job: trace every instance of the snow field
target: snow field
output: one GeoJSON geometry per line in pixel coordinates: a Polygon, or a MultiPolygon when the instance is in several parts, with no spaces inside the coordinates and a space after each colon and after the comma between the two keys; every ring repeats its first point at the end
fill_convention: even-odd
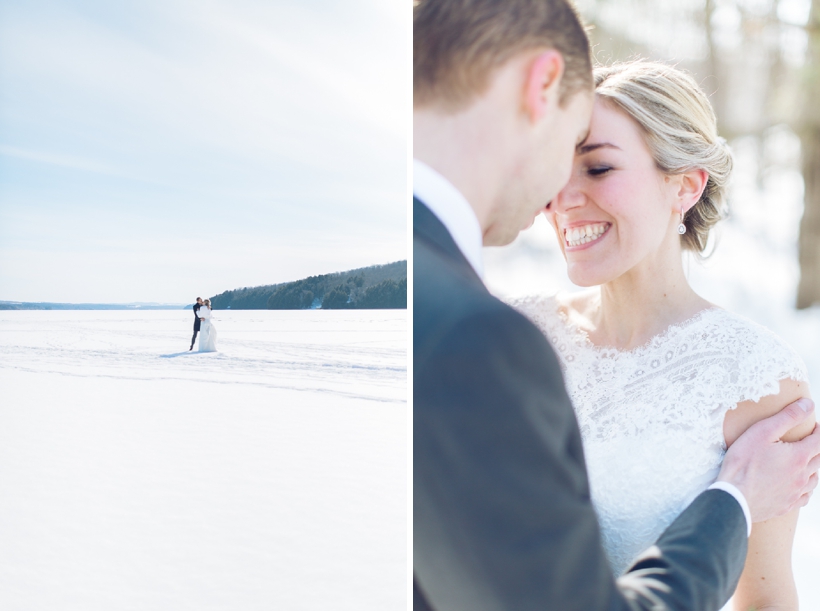
{"type": "Polygon", "coordinates": [[[0,550],[0,609],[187,609],[388,610],[405,608],[407,564],[406,361],[406,312],[215,312],[220,353],[187,354],[193,320],[191,312],[74,312],[0,312],[0,550]]]}

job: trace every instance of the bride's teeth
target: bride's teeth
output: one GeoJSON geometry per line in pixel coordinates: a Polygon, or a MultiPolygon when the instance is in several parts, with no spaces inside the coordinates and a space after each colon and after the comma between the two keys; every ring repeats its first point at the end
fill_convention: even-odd
{"type": "Polygon", "coordinates": [[[591,242],[599,238],[607,230],[607,223],[600,224],[593,224],[580,227],[571,228],[565,230],[565,238],[568,246],[574,247],[591,242]]]}

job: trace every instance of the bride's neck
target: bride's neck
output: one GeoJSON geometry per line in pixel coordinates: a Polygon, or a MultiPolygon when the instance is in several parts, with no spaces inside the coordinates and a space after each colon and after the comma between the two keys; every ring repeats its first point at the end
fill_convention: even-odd
{"type": "Polygon", "coordinates": [[[660,262],[656,259],[648,259],[621,276],[601,286],[597,303],[592,304],[588,317],[591,324],[589,336],[593,344],[611,346],[623,350],[629,350],[647,343],[650,339],[666,330],[669,326],[686,320],[710,304],[696,294],[687,281],[680,256],[660,262]]]}

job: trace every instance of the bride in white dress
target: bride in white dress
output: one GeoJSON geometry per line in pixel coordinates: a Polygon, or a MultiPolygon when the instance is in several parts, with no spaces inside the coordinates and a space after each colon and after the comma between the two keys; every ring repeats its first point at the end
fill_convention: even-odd
{"type": "MultiPolygon", "coordinates": [[[[594,504],[600,521],[604,546],[616,575],[622,573],[641,550],[647,549],[682,510],[715,479],[726,449],[747,427],[808,393],[806,368],[799,357],[778,337],[751,321],[709,303],[691,290],[683,270],[682,249],[703,252],[710,228],[720,219],[732,163],[730,150],[716,132],[715,117],[708,100],[691,78],[667,65],[645,62],[635,62],[596,70],[596,101],[588,137],[577,149],[570,181],[545,211],[558,236],[573,284],[595,288],[576,294],[530,297],[513,303],[545,332],[559,356],[581,429],[594,504]]],[[[753,525],[746,565],[733,600],[734,609],[767,608],[796,611],[798,603],[791,568],[791,549],[798,510],[781,518],[753,525]]],[[[800,439],[812,430],[813,421],[783,438],[800,439]]]]}
{"type": "Polygon", "coordinates": [[[199,309],[198,315],[202,318],[200,332],[199,345],[198,352],[213,352],[217,351],[216,346],[217,332],[212,320],[212,312],[210,300],[205,299],[203,303],[203,307],[199,309]]]}

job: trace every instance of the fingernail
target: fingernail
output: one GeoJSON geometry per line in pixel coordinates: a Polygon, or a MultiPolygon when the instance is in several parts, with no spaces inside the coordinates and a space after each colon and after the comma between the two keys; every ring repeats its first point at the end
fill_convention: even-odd
{"type": "Polygon", "coordinates": [[[804,412],[809,412],[814,408],[814,404],[812,400],[807,398],[802,398],[797,401],[797,403],[804,412]]]}

